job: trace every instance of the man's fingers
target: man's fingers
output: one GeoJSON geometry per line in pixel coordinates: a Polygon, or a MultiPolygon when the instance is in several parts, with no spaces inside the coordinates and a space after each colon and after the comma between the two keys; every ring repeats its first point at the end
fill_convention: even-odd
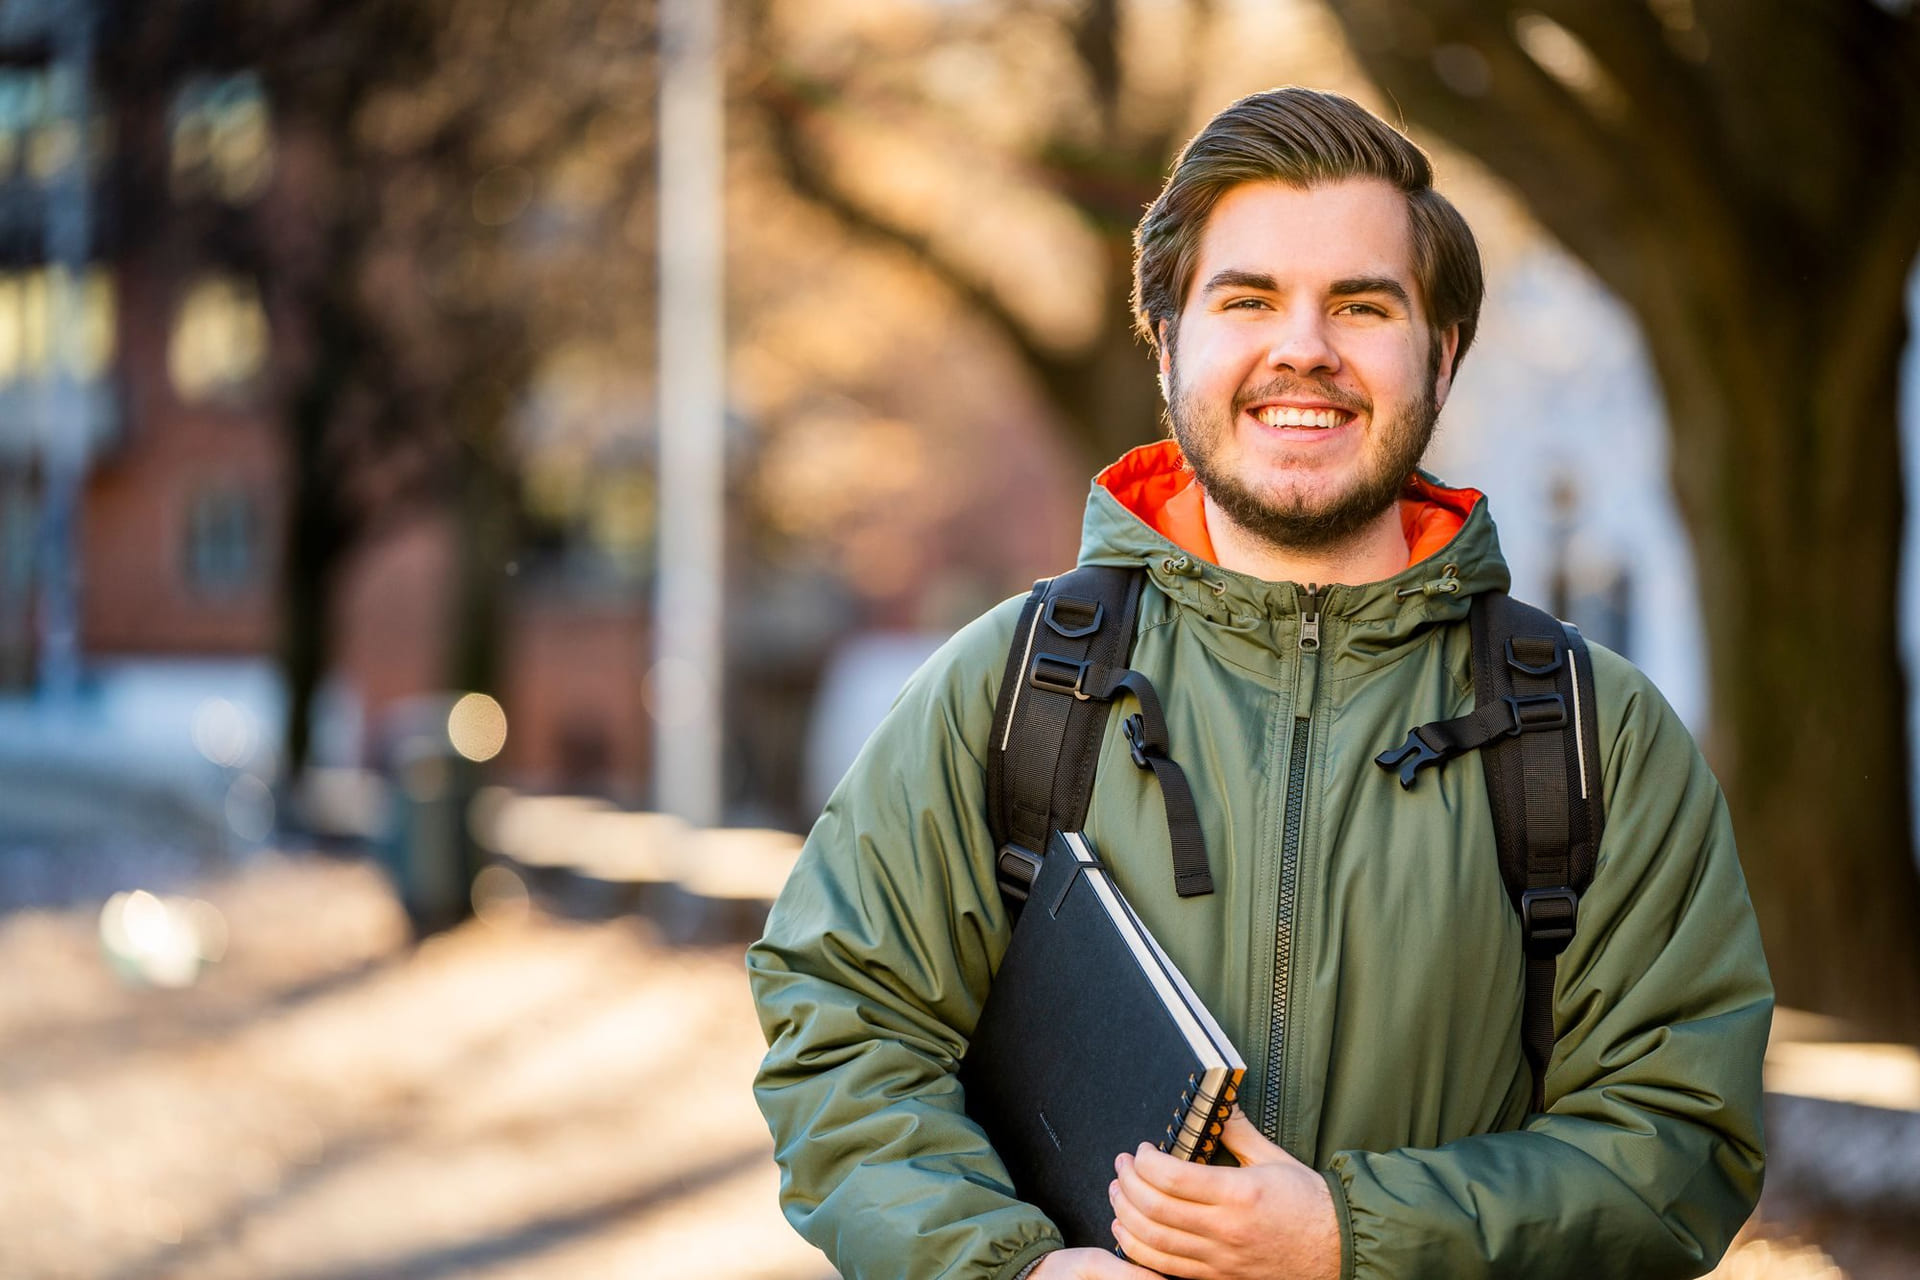
{"type": "MultiPolygon", "coordinates": [[[[1117,1182],[1110,1188],[1109,1197],[1115,1216],[1116,1240],[1135,1260],[1165,1272],[1171,1265],[1180,1276],[1193,1276],[1192,1267],[1212,1257],[1215,1246],[1206,1238],[1157,1218],[1151,1210],[1133,1202],[1117,1182]],[[1143,1247],[1151,1251],[1147,1255],[1137,1251],[1143,1247]]],[[[1185,1203],[1160,1197],[1162,1203],[1190,1207],[1185,1203]]]]}
{"type": "Polygon", "coordinates": [[[1130,1162],[1143,1180],[1157,1190],[1175,1198],[1206,1204],[1217,1203],[1222,1197],[1221,1175],[1230,1172],[1179,1159],[1143,1144],[1131,1157],[1122,1156],[1116,1166],[1130,1162]]]}
{"type": "Polygon", "coordinates": [[[1297,1163],[1290,1154],[1267,1138],[1244,1114],[1239,1108],[1234,1107],[1224,1125],[1221,1142],[1245,1166],[1280,1163],[1297,1163]]]}
{"type": "Polygon", "coordinates": [[[1113,1229],[1116,1241],[1128,1256],[1143,1267],[1153,1269],[1146,1274],[1165,1276],[1177,1276],[1189,1280],[1211,1280],[1218,1274],[1211,1266],[1196,1259],[1187,1258],[1158,1249],[1135,1236],[1124,1223],[1116,1222],[1113,1229]]]}
{"type": "Polygon", "coordinates": [[[1116,1161],[1116,1182],[1119,1196],[1148,1219],[1184,1231],[1196,1232],[1203,1229],[1205,1216],[1210,1207],[1207,1203],[1187,1200],[1157,1188],[1145,1180],[1140,1171],[1140,1161],[1133,1157],[1123,1156],[1116,1161]]]}
{"type": "Polygon", "coordinates": [[[1103,1249],[1080,1248],[1056,1251],[1045,1256],[1040,1267],[1034,1274],[1033,1280],[1164,1280],[1161,1274],[1133,1264],[1103,1249]]]}

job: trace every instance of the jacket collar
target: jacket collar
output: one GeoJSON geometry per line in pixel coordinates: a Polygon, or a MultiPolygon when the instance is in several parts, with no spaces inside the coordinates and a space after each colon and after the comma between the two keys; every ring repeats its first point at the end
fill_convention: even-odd
{"type": "MultiPolygon", "coordinates": [[[[1296,616],[1305,593],[1301,584],[1271,582],[1221,568],[1214,560],[1194,476],[1174,442],[1163,441],[1133,449],[1095,478],[1083,523],[1080,563],[1142,564],[1165,593],[1231,630],[1251,629],[1271,619],[1296,616]]],[[[1317,606],[1322,615],[1346,618],[1385,641],[1429,624],[1464,617],[1473,593],[1506,589],[1510,581],[1484,495],[1475,490],[1449,487],[1425,472],[1411,476],[1400,514],[1410,547],[1408,567],[1381,583],[1323,586],[1317,606]]]]}

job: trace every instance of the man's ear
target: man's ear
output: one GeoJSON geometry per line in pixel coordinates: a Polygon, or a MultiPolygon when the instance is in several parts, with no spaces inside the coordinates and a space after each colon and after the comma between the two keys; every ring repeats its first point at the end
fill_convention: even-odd
{"type": "Polygon", "coordinates": [[[1441,347],[1434,387],[1434,400],[1436,412],[1445,405],[1452,383],[1455,354],[1459,346],[1460,330],[1457,322],[1436,336],[1441,347]]]}
{"type": "Polygon", "coordinates": [[[1170,326],[1168,321],[1163,319],[1158,324],[1156,329],[1159,375],[1164,393],[1167,379],[1171,369],[1171,355],[1169,343],[1170,326]]]}

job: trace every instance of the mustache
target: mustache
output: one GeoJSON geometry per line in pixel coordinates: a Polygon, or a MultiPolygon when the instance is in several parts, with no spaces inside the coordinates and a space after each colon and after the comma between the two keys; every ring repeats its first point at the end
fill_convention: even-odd
{"type": "Polygon", "coordinates": [[[1295,376],[1278,377],[1235,398],[1234,407],[1236,413],[1254,403],[1277,399],[1316,399],[1353,414],[1370,414],[1372,406],[1370,398],[1346,391],[1319,378],[1295,376]]]}

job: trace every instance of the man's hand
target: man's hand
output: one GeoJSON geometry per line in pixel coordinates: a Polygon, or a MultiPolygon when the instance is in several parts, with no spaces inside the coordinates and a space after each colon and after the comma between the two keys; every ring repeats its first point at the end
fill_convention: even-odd
{"type": "Polygon", "coordinates": [[[1116,1159],[1117,1180],[1110,1187],[1116,1239],[1130,1259],[1164,1274],[1199,1280],[1338,1280],[1341,1262],[1339,1230],[1331,1194],[1322,1177],[1268,1140],[1236,1108],[1224,1128],[1223,1141],[1243,1167],[1217,1167],[1180,1160],[1143,1145],[1137,1154],[1116,1159]]]}
{"type": "Polygon", "coordinates": [[[1131,1264],[1108,1251],[1099,1249],[1081,1248],[1060,1250],[1045,1255],[1040,1265],[1028,1275],[1028,1280],[1164,1280],[1159,1274],[1131,1264]]]}

